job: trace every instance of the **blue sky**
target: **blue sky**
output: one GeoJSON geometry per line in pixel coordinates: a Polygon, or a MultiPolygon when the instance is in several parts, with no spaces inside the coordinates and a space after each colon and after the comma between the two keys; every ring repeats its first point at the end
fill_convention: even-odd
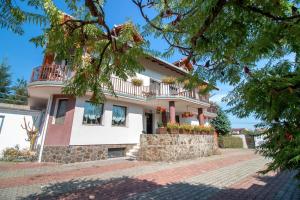
{"type": "MultiPolygon", "coordinates": [[[[25,34],[21,36],[14,34],[8,30],[0,29],[0,61],[5,58],[6,58],[11,66],[11,73],[14,81],[18,78],[24,78],[28,80],[31,74],[32,68],[41,65],[43,57],[43,49],[39,47],[37,48],[34,44],[29,42],[30,38],[42,34],[42,27],[30,24],[25,24],[24,26],[25,34]]],[[[132,22],[141,26],[146,22],[142,19],[138,10],[130,0],[115,1],[111,0],[107,2],[105,7],[107,23],[112,27],[115,24],[120,24],[125,22],[123,21],[131,20],[132,22]]],[[[233,127],[244,127],[253,129],[253,126],[258,122],[253,118],[239,119],[231,115],[229,115],[233,127]]],[[[211,99],[221,105],[221,107],[226,109],[226,104],[220,101],[233,87],[219,84],[220,91],[214,92],[211,99]]],[[[151,44],[151,48],[155,50],[162,51],[166,50],[168,46],[163,40],[153,38],[152,36],[148,38],[151,44]]],[[[182,58],[179,54],[176,54],[165,60],[173,62],[182,58]]],[[[63,1],[55,1],[58,7],[64,9],[65,6],[61,3],[63,1]]],[[[32,10],[24,5],[22,9],[28,10],[32,10]]]]}

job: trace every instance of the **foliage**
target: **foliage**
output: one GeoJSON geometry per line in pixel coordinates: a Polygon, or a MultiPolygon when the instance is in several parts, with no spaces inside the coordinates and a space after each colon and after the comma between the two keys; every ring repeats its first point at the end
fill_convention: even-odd
{"type": "Polygon", "coordinates": [[[177,80],[175,77],[163,77],[161,81],[163,82],[161,83],[170,84],[175,84],[177,80]]]}
{"type": "Polygon", "coordinates": [[[27,86],[27,81],[24,79],[23,78],[21,79],[18,78],[15,85],[13,85],[11,89],[12,91],[11,98],[10,98],[12,102],[14,102],[16,104],[27,104],[28,97],[27,86]]]}
{"type": "Polygon", "coordinates": [[[106,22],[106,16],[104,12],[104,1],[85,0],[85,4],[82,5],[79,1],[67,1],[68,8],[64,11],[58,9],[52,0],[44,0],[41,7],[44,11],[52,26],[47,28],[42,35],[32,39],[35,44],[41,46],[46,46],[46,53],[54,53],[57,60],[68,59],[68,65],[72,71],[76,71],[76,74],[68,81],[66,86],[63,91],[68,95],[83,96],[88,92],[92,91],[92,96],[90,100],[96,104],[106,100],[102,89],[106,89],[114,94],[113,88],[110,78],[113,74],[124,80],[134,76],[136,72],[140,71],[143,69],[138,59],[146,55],[145,50],[147,44],[139,34],[133,23],[129,21],[111,28],[106,22]]]}
{"type": "Polygon", "coordinates": [[[27,96],[28,98],[27,91],[27,82],[23,79],[17,79],[17,80],[16,84],[12,85],[11,77],[10,72],[10,66],[5,59],[4,59],[0,65],[0,103],[24,104],[27,104],[27,96]]]}
{"type": "Polygon", "coordinates": [[[10,90],[11,78],[10,71],[9,73],[10,67],[7,62],[8,61],[4,60],[0,63],[0,92],[3,93],[8,94],[10,90]]]}
{"type": "Polygon", "coordinates": [[[216,130],[220,135],[225,135],[229,133],[230,133],[231,129],[231,124],[228,117],[224,111],[218,106],[217,107],[217,117],[212,120],[211,123],[211,124],[216,130]]]}
{"type": "Polygon", "coordinates": [[[204,134],[202,133],[208,134],[213,133],[214,129],[214,128],[208,126],[200,125],[181,124],[174,123],[168,123],[167,125],[167,129],[169,133],[173,133],[171,132],[175,130],[175,134],[176,132],[177,134],[176,130],[179,130],[179,134],[180,133],[187,134],[193,134],[191,133],[198,134],[204,134]]]}
{"type": "Polygon", "coordinates": [[[143,80],[142,79],[134,78],[131,80],[131,83],[135,86],[142,86],[143,84],[143,80]]]}
{"type": "MultiPolygon", "coordinates": [[[[7,28],[7,29],[12,31],[17,34],[23,34],[24,32],[22,25],[25,22],[31,22],[37,24],[45,24],[46,22],[46,18],[42,15],[35,13],[25,11],[21,9],[18,5],[18,3],[20,4],[21,2],[14,1],[10,0],[0,0],[0,27],[3,28],[7,28]]],[[[42,1],[36,0],[28,0],[27,3],[30,6],[37,6],[42,1]]]]}
{"type": "Polygon", "coordinates": [[[242,139],[238,137],[228,136],[222,136],[220,137],[219,138],[219,144],[221,148],[243,148],[243,144],[242,139]]]}
{"type": "Polygon", "coordinates": [[[37,160],[37,154],[34,152],[24,149],[25,150],[20,150],[18,145],[14,146],[16,147],[8,148],[4,149],[2,153],[3,153],[3,155],[2,160],[7,161],[33,161],[37,160]]]}
{"type": "Polygon", "coordinates": [[[278,169],[300,169],[300,126],[299,122],[300,116],[300,110],[299,106],[300,102],[300,69],[298,65],[293,65],[289,62],[285,61],[274,66],[255,71],[230,94],[227,99],[232,107],[231,111],[239,117],[246,117],[251,115],[263,121],[259,126],[265,130],[262,134],[266,135],[266,140],[264,144],[260,146],[260,152],[264,155],[273,159],[266,171],[278,169]]]}

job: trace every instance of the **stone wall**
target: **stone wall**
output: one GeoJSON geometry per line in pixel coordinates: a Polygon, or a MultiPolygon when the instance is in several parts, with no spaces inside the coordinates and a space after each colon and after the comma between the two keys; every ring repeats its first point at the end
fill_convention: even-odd
{"type": "Polygon", "coordinates": [[[136,144],[122,144],[118,145],[82,145],[60,146],[44,146],[42,158],[42,162],[47,162],[68,163],[81,162],[99,160],[107,159],[108,157],[108,148],[125,148],[125,152],[127,152],[136,144]]]}
{"type": "Polygon", "coordinates": [[[214,135],[201,135],[179,134],[142,134],[140,140],[140,144],[139,159],[149,161],[171,161],[189,159],[207,156],[217,153],[218,147],[214,144],[214,135]]]}

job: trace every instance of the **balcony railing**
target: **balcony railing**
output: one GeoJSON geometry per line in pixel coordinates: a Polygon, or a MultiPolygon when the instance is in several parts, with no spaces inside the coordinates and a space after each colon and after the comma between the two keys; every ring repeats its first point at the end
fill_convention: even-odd
{"type": "MultiPolygon", "coordinates": [[[[196,89],[191,91],[186,90],[182,86],[178,84],[174,84],[156,83],[149,86],[134,86],[131,82],[122,80],[122,79],[115,77],[111,77],[112,85],[115,93],[120,94],[136,97],[146,98],[151,97],[182,97],[195,100],[203,101],[208,103],[209,101],[208,96],[199,95],[196,89]]],[[[51,65],[46,65],[39,67],[33,69],[31,78],[31,82],[40,81],[63,81],[68,79],[71,75],[71,74],[66,65],[57,65],[53,64],[51,65]]],[[[102,89],[106,89],[105,87],[102,89]]]]}
{"type": "Polygon", "coordinates": [[[50,65],[45,65],[37,67],[33,69],[31,78],[31,82],[40,81],[63,81],[67,79],[68,77],[68,69],[66,65],[60,65],[52,64],[50,65]]]}

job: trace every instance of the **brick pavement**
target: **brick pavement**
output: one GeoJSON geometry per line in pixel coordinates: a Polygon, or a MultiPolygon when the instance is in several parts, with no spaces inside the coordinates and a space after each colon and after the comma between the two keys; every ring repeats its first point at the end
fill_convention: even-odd
{"type": "Polygon", "coordinates": [[[300,199],[299,189],[297,187],[298,181],[292,178],[296,172],[271,173],[264,176],[259,176],[255,173],[264,168],[267,161],[259,155],[255,155],[252,150],[226,150],[220,155],[197,159],[170,163],[160,162],[144,162],[130,161],[122,159],[70,164],[65,165],[59,164],[14,164],[0,163],[0,199],[118,199],[300,199]]]}

